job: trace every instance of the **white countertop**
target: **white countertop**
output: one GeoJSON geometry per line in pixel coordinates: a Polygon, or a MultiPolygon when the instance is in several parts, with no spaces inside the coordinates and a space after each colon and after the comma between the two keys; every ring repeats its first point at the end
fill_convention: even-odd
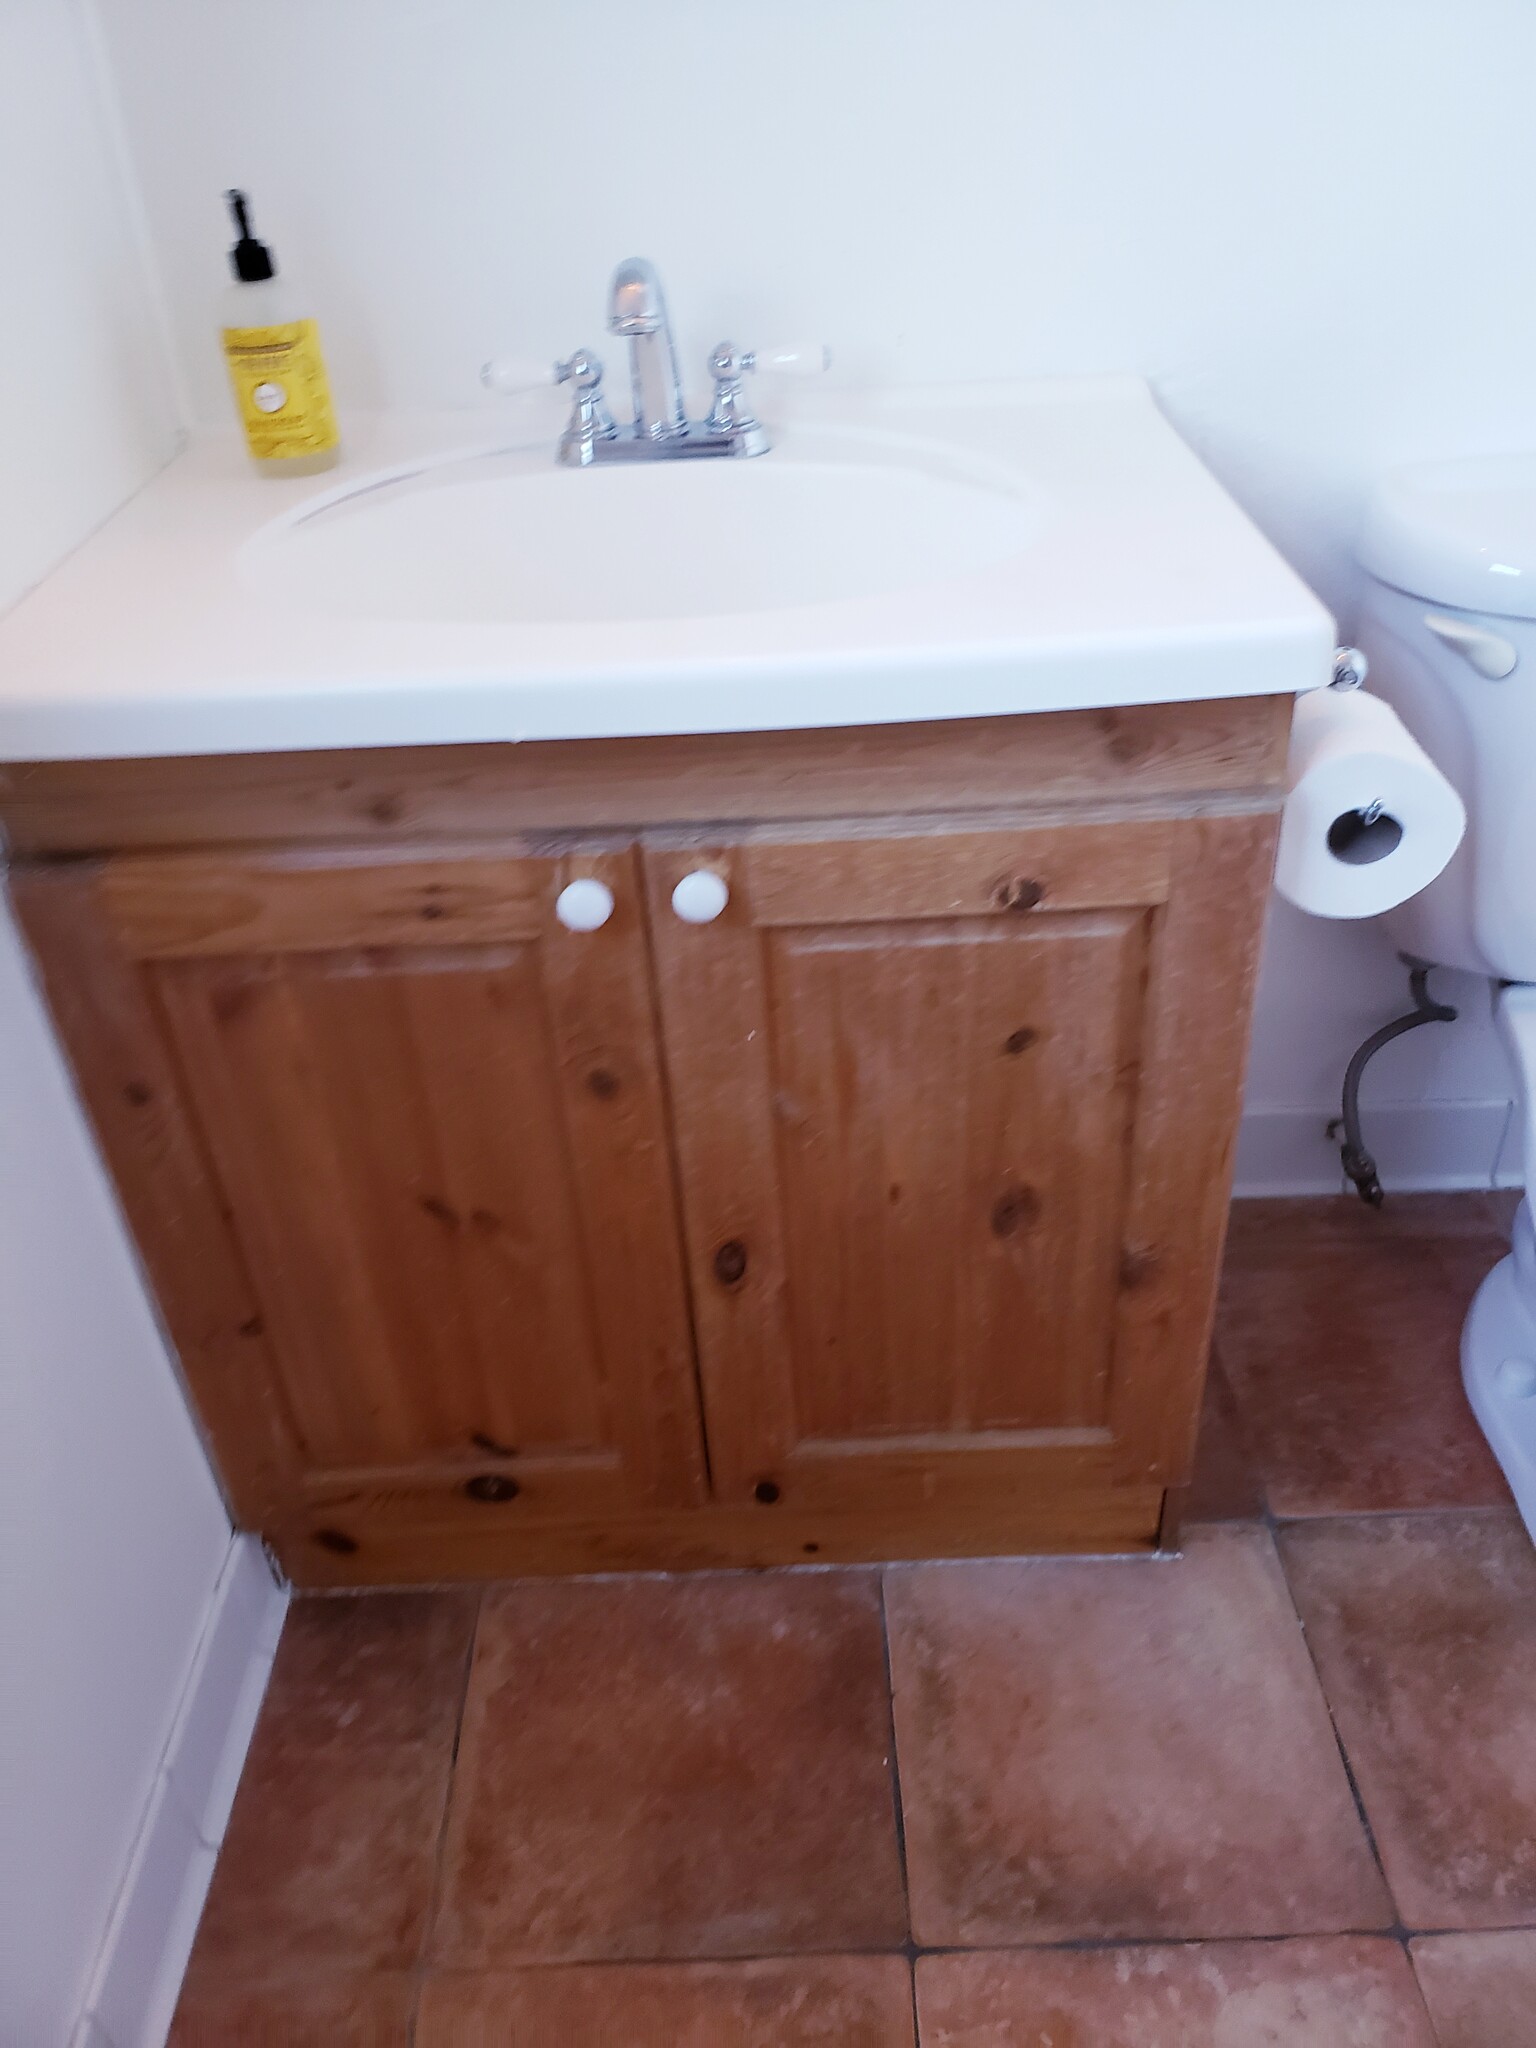
{"type": "Polygon", "coordinates": [[[0,760],[122,757],[845,725],[1296,692],[1327,682],[1334,635],[1327,613],[1167,425],[1139,379],[1097,378],[875,394],[803,389],[765,414],[787,456],[818,427],[925,437],[1024,478],[1044,507],[1038,535],[1023,552],[958,579],[915,584],[893,596],[715,617],[539,622],[343,618],[296,606],[260,588],[251,540],[268,523],[378,471],[454,452],[525,447],[529,464],[550,458],[563,411],[554,392],[512,411],[348,421],[344,464],[321,478],[282,481],[252,474],[235,434],[203,437],[0,620],[0,760]]]}

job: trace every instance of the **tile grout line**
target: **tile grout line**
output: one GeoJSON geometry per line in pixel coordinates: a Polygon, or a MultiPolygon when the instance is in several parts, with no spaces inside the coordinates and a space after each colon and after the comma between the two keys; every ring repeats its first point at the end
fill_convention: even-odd
{"type": "MultiPolygon", "coordinates": [[[[1295,1595],[1281,1540],[1286,1529],[1340,1522],[1357,1526],[1389,1520],[1498,1515],[1511,1512],[1513,1501],[1405,1503],[1383,1508],[1332,1508],[1321,1513],[1277,1514],[1271,1503],[1269,1482],[1242,1426],[1246,1407],[1230,1373],[1222,1374],[1233,1396],[1239,1448],[1253,1476],[1261,1504],[1258,1521],[1268,1533],[1327,1715],[1349,1792],[1365,1838],[1393,1910],[1393,1923],[1381,1932],[1393,1941],[1407,1965],[1431,2040],[1441,2038],[1418,1975],[1411,1943],[1429,1930],[1411,1928],[1403,1919],[1324,1676],[1295,1595]]],[[[1469,1246],[1498,1260],[1508,1254],[1508,1241],[1502,1226],[1485,1234],[1476,1231],[1449,1241],[1443,1232],[1404,1233],[1400,1242],[1417,1244],[1443,1276],[1449,1274],[1453,1256],[1469,1246]]],[[[1218,1350],[1213,1346],[1213,1366],[1220,1364],[1218,1350]]]]}
{"type": "MultiPolygon", "coordinates": [[[[361,1975],[399,1975],[415,1979],[551,1974],[567,1970],[620,1973],[634,1969],[722,1969],[757,1963],[808,1965],[845,1958],[910,1960],[959,1956],[1085,1954],[1216,1946],[1282,1947],[1302,1941],[1381,1940],[1400,1946],[1404,1941],[1472,1935],[1532,1933],[1532,1923],[1517,1921],[1479,1928],[1445,1927],[1424,1928],[1322,1925],[1283,1932],[1158,1935],[1121,1934],[1036,1941],[1021,1940],[877,1946],[854,1944],[825,1949],[794,1948],[689,1954],[672,1952],[621,1956],[594,1954],[513,1957],[492,1965],[363,1969],[361,1975]]],[[[322,1982],[337,1975],[360,1974],[344,1964],[322,1962],[253,1973],[237,1967],[230,1977],[243,1988],[266,1988],[322,1982]]]]}
{"type": "MultiPolygon", "coordinates": [[[[1438,2042],[1441,2036],[1419,1978],[1411,1942],[1428,1930],[1411,1928],[1405,1921],[1384,1865],[1380,1849],[1313,1645],[1297,1603],[1278,1536],[1284,1526],[1270,1513],[1266,1499],[1264,1516],[1285,1588],[1326,1711],[1348,1787],[1370,1851],[1392,1905],[1395,1920],[1383,1933],[1393,1940],[1402,1955],[1425,2017],[1430,2038],[1438,2042]]],[[[1371,1514],[1306,1518],[1310,1520],[1369,1520],[1371,1514]]],[[[1407,1511],[1421,1513],[1468,1512],[1443,1509],[1407,1511]]],[[[1500,1512],[1496,1509],[1482,1509],[1470,1512],[1500,1512]]]]}
{"type": "Polygon", "coordinates": [[[924,1947],[916,1953],[925,1958],[995,1954],[1026,1955],[1118,1953],[1127,1950],[1160,1950],[1219,1946],[1282,1947],[1303,1941],[1362,1940],[1397,1940],[1392,1930],[1369,1925],[1343,1928],[1326,1925],[1287,1932],[1199,1934],[1116,1934],[1041,1941],[986,1942],[975,1945],[942,1943],[924,1947]]]}
{"type": "Polygon", "coordinates": [[[896,1842],[901,1875],[906,1933],[904,1952],[907,1960],[913,2048],[920,2048],[915,1963],[918,1953],[913,1928],[904,1803],[902,1795],[894,1705],[894,1678],[891,1649],[889,1617],[886,1598],[887,1568],[883,1566],[879,1569],[878,1584],[881,1636],[886,1693],[888,1738],[890,1755],[890,1781],[896,1842]]]}
{"type": "Polygon", "coordinates": [[[475,1610],[464,1660],[442,1809],[435,1846],[433,1876],[421,1938],[413,1970],[414,1992],[408,2038],[410,2048],[416,2043],[421,2001],[425,1986],[443,1893],[446,1840],[450,1814],[452,1810],[468,1699],[483,1615],[485,1588],[483,1584],[475,1586],[475,1610]]]}
{"type": "Polygon", "coordinates": [[[1345,1781],[1372,1858],[1395,1916],[1389,1927],[1380,1930],[1398,1943],[1411,1967],[1407,1947],[1410,1931],[1405,1923],[1383,1861],[1382,1855],[1317,1656],[1295,1597],[1279,1536],[1284,1526],[1269,1510],[1267,1501],[1262,1519],[1267,1528],[1290,1606],[1329,1722],[1345,1781]]]}

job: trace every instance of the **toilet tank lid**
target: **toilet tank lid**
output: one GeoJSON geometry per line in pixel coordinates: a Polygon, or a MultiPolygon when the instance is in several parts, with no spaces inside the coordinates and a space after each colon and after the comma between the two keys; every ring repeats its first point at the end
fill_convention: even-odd
{"type": "Polygon", "coordinates": [[[1358,551],[1359,561],[1373,576],[1404,591],[1463,609],[1518,618],[1536,618],[1536,451],[1415,464],[1386,473],[1370,496],[1358,551]]]}

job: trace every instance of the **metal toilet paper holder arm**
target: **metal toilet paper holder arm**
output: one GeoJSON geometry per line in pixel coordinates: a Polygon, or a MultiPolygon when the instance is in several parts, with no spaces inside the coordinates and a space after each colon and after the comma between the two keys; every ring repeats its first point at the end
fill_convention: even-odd
{"type": "Polygon", "coordinates": [[[1342,690],[1354,690],[1362,687],[1369,673],[1369,664],[1366,656],[1361,650],[1351,647],[1339,647],[1334,650],[1331,681],[1329,687],[1342,690]]]}
{"type": "MultiPolygon", "coordinates": [[[[1434,964],[1402,952],[1398,957],[1409,971],[1409,986],[1413,1009],[1369,1034],[1348,1063],[1343,1084],[1340,1116],[1328,1122],[1327,1134],[1330,1139],[1342,1138],[1339,1149],[1344,1172],[1364,1202],[1379,1207],[1385,1199],[1375,1160],[1364,1144],[1359,1105],[1360,1086],[1366,1066],[1378,1051],[1401,1035],[1426,1023],[1456,1021],[1457,1009],[1439,1002],[1429,994],[1428,976],[1434,964]]],[[[1362,688],[1370,666],[1362,650],[1341,646],[1335,650],[1330,688],[1349,691],[1362,688]]],[[[1385,808],[1378,800],[1355,813],[1361,835],[1369,834],[1382,820],[1385,808]]]]}

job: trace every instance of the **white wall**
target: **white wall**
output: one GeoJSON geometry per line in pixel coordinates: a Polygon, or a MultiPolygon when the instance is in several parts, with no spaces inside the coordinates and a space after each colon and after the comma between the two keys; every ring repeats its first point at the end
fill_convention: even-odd
{"type": "MultiPolygon", "coordinates": [[[[9,922],[0,906],[0,1814],[0,2036],[21,2048],[54,2048],[68,2040],[121,1883],[230,1538],[227,1518],[183,1405],[110,1194],[9,922]]],[[[0,468],[0,606],[14,598],[145,480],[176,444],[176,418],[118,163],[103,123],[87,27],[73,0],[5,0],[0,12],[0,383],[5,393],[5,453],[0,468]]]]}
{"type": "MultiPolygon", "coordinates": [[[[472,0],[266,0],[260,9],[194,0],[101,0],[188,377],[201,415],[226,415],[210,302],[222,279],[221,189],[246,182],[280,256],[305,275],[324,319],[341,405],[476,403],[475,368],[494,347],[553,353],[602,336],[603,286],[614,259],[638,249],[661,263],[690,361],[724,332],[749,341],[825,336],[848,376],[922,380],[1133,367],[1148,373],[1175,421],[1348,626],[1356,587],[1348,549],[1364,486],[1393,460],[1536,440],[1536,282],[1510,221],[1536,183],[1536,11],[1523,0],[788,0],[750,9],[701,0],[592,0],[579,7],[472,0]]],[[[1318,1126],[1354,1042],[1397,1007],[1400,980],[1387,943],[1373,931],[1330,931],[1282,911],[1273,924],[1250,1092],[1259,1151],[1302,1147],[1309,1172],[1328,1172],[1318,1126]]],[[[1475,1020],[1393,1047],[1372,1077],[1371,1096],[1493,1104],[1481,1117],[1438,1122],[1439,1165],[1487,1171],[1509,1085],[1470,984],[1475,1020]]]]}
{"type": "Polygon", "coordinates": [[[179,431],[163,336],[149,296],[135,215],[126,198],[123,160],[113,145],[98,85],[91,26],[78,0],[4,0],[0,15],[0,385],[5,394],[3,460],[0,464],[0,608],[7,606],[146,480],[174,452],[179,431]]]}
{"type": "Polygon", "coordinates": [[[62,2048],[82,2004],[229,1545],[229,1522],[184,1408],[118,1218],[8,921],[0,911],[0,1408],[0,1538],[7,1563],[0,1603],[0,1809],[6,1817],[0,1840],[0,2037],[29,2048],[62,2048]]]}

